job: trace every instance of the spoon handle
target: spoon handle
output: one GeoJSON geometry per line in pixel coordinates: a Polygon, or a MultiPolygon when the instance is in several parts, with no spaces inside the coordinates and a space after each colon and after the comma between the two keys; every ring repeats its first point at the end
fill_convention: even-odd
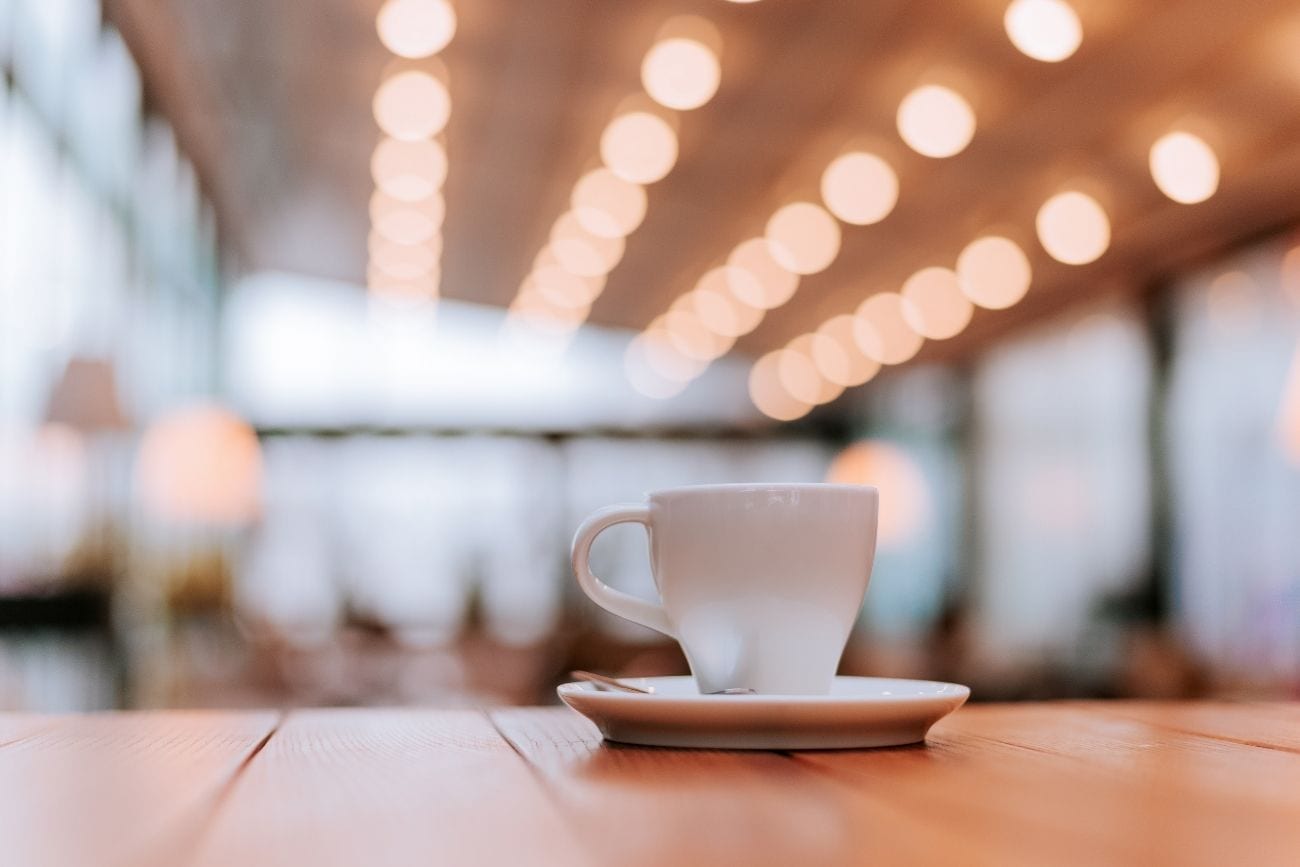
{"type": "Polygon", "coordinates": [[[587,681],[600,686],[622,691],[640,694],[653,694],[652,690],[630,685],[612,677],[581,670],[570,671],[570,675],[576,679],[587,681]]]}

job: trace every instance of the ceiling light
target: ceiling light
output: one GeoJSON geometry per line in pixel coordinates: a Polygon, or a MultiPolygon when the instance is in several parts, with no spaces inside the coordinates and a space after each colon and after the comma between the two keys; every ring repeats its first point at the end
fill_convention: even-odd
{"type": "Polygon", "coordinates": [[[956,270],[962,292],[975,304],[988,309],[1006,309],[1023,298],[1031,285],[1032,271],[1028,258],[1018,245],[1006,238],[997,236],[986,236],[973,241],[959,254],[956,270]]]}
{"type": "Polygon", "coordinates": [[[605,164],[613,173],[626,180],[640,184],[648,184],[660,180],[670,172],[676,162],[678,150],[676,133],[666,120],[656,115],[645,111],[632,111],[620,115],[610,122],[602,134],[600,145],[601,156],[605,164]]]}
{"type": "Polygon", "coordinates": [[[721,73],[717,50],[721,43],[717,30],[707,20],[694,16],[679,16],[666,23],[659,39],[645,55],[641,69],[641,80],[647,94],[662,106],[678,110],[690,110],[702,106],[712,98],[718,89],[721,73]]]}
{"type": "Polygon", "coordinates": [[[560,217],[553,227],[550,238],[550,248],[557,262],[565,269],[576,275],[590,277],[605,275],[615,267],[621,259],[625,248],[624,240],[620,238],[607,238],[595,235],[583,227],[574,212],[570,211],[560,217]]]}
{"type": "Polygon", "coordinates": [[[1065,0],[1015,0],[1007,8],[1004,18],[1004,26],[1010,39],[1017,49],[1031,58],[1047,62],[1059,62],[1073,55],[1082,41],[1082,27],[1075,11],[1065,0]]]}
{"type": "Polygon", "coordinates": [[[388,0],[381,8],[376,19],[377,30],[381,41],[390,51],[402,57],[414,59],[432,56],[446,47],[456,33],[457,19],[454,9],[447,0],[388,0]]]}
{"type": "Polygon", "coordinates": [[[839,225],[827,211],[819,206],[808,202],[795,202],[780,208],[768,221],[765,234],[771,256],[785,269],[796,274],[807,275],[822,271],[832,263],[840,250],[841,236],[839,225]]]}
{"type": "Polygon", "coordinates": [[[410,202],[427,199],[440,189],[445,180],[448,168],[445,150],[438,141],[403,141],[387,137],[376,147],[371,160],[372,176],[377,187],[391,197],[410,202]]]}
{"type": "Polygon", "coordinates": [[[571,197],[571,204],[578,221],[592,234],[610,238],[627,236],[641,224],[647,209],[647,198],[644,190],[640,185],[624,179],[607,168],[602,167],[589,172],[576,184],[571,197]]]}
{"type": "Polygon", "coordinates": [[[1217,190],[1220,177],[1219,161],[1212,148],[1202,139],[1188,132],[1177,131],[1169,133],[1157,140],[1150,150],[1149,163],[1152,176],[1156,184],[1165,195],[1178,203],[1193,204],[1208,200],[1217,190]]]}
{"type": "Polygon", "coordinates": [[[781,381],[780,372],[781,355],[787,351],[783,349],[763,355],[751,368],[748,383],[750,397],[755,406],[764,414],[779,421],[790,421],[807,414],[812,408],[812,402],[801,401],[787,392],[781,381]]]}
{"type": "Polygon", "coordinates": [[[923,337],[938,340],[950,338],[963,331],[972,318],[973,306],[968,298],[963,294],[956,274],[947,268],[930,267],[916,272],[904,284],[901,290],[903,316],[912,330],[923,337]]]}
{"type": "Polygon", "coordinates": [[[772,309],[786,303],[793,295],[799,285],[799,276],[785,268],[774,258],[765,238],[755,238],[743,242],[734,249],[727,261],[728,269],[726,276],[728,285],[733,295],[746,304],[765,310],[772,309]]]}
{"type": "Polygon", "coordinates": [[[444,82],[421,70],[406,70],[385,80],[377,90],[373,102],[374,117],[380,128],[388,135],[397,139],[411,141],[431,138],[444,128],[450,116],[451,106],[450,96],[444,82]]]}
{"type": "Polygon", "coordinates": [[[844,387],[854,387],[865,383],[875,376],[881,366],[879,362],[863,354],[858,346],[854,335],[855,317],[847,313],[832,318],[819,327],[812,345],[812,358],[818,369],[827,380],[844,387]]]}
{"type": "Polygon", "coordinates": [[[855,342],[863,353],[882,364],[900,364],[912,358],[919,351],[924,339],[912,329],[904,317],[901,295],[891,292],[882,292],[869,298],[861,304],[855,314],[854,329],[855,342]]]}
{"type": "Polygon", "coordinates": [[[971,142],[977,123],[973,110],[964,98],[951,89],[937,85],[926,85],[912,91],[900,103],[897,114],[897,124],[900,135],[910,148],[923,155],[935,158],[951,157],[961,151],[971,142]]]}
{"type": "Polygon", "coordinates": [[[821,195],[826,206],[839,220],[856,225],[869,225],[884,219],[895,207],[899,191],[897,176],[889,164],[876,155],[863,152],[850,152],[841,155],[831,162],[823,174],[821,181],[821,195]]]}
{"type": "Polygon", "coordinates": [[[1036,218],[1037,233],[1041,244],[1051,257],[1065,264],[1082,265],[1096,260],[1107,250],[1110,240],[1110,224],[1106,213],[1095,199],[1079,191],[1068,191],[1053,196],[1040,209],[1036,218]]]}

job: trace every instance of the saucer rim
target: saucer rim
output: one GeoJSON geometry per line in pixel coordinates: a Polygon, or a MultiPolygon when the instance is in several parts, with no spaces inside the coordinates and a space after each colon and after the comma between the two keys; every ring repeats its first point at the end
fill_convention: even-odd
{"type": "MultiPolygon", "coordinates": [[[[874,704],[912,703],[919,701],[960,699],[964,703],[971,695],[970,687],[963,684],[925,679],[837,675],[834,681],[887,681],[926,685],[940,688],[939,692],[917,695],[844,695],[771,693],[730,695],[638,693],[599,689],[588,681],[570,681],[556,686],[556,692],[562,699],[569,695],[592,697],[598,700],[705,703],[724,703],[728,704],[766,702],[821,704],[869,703],[874,704]]],[[[626,678],[631,683],[643,683],[653,686],[654,682],[669,680],[680,681],[693,679],[691,674],[626,678]]]]}

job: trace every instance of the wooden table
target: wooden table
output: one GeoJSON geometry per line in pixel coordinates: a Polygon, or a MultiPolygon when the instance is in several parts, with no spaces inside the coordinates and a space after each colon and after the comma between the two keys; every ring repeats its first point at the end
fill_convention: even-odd
{"type": "Polygon", "coordinates": [[[668,750],[604,745],[586,721],[566,709],[462,710],[324,710],[287,713],[181,712],[59,716],[0,715],[0,865],[221,865],[712,864],[1162,865],[1300,864],[1300,704],[1105,703],[969,706],[936,727],[927,746],[849,752],[759,753],[668,750]]]}

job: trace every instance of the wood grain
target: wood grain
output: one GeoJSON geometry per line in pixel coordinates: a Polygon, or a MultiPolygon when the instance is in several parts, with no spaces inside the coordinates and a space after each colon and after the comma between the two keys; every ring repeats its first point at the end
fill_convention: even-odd
{"type": "MultiPolygon", "coordinates": [[[[189,848],[229,782],[276,724],[275,713],[128,713],[87,716],[32,718],[22,737],[0,746],[0,863],[33,867],[48,865],[145,865],[174,863],[179,851],[189,848]]],[[[23,724],[21,718],[0,719],[0,741],[23,724]]]]}
{"type": "MultiPolygon", "coordinates": [[[[1248,858],[1252,864],[1295,864],[1300,841],[1300,756],[1119,718],[1120,706],[1083,704],[967,708],[935,727],[926,750],[799,755],[799,761],[818,768],[856,791],[885,792],[900,808],[928,814],[936,824],[959,832],[970,848],[1001,864],[1087,864],[1116,863],[1225,864],[1248,858]]],[[[1251,709],[1224,713],[1219,724],[1230,727],[1245,725],[1251,709]]]]}
{"type": "Polygon", "coordinates": [[[52,717],[0,716],[0,863],[20,865],[261,865],[598,864],[1147,865],[1296,864],[1300,846],[1300,704],[1075,702],[966,707],[934,728],[927,745],[879,750],[782,753],[673,750],[604,744],[591,724],[564,708],[493,711],[351,710],[295,712],[278,725],[274,714],[176,713],[52,717]]]}
{"type": "Polygon", "coordinates": [[[901,813],[886,799],[870,797],[834,784],[782,753],[663,749],[605,744],[592,724],[567,709],[522,709],[492,712],[493,721],[512,744],[532,764],[561,805],[574,830],[600,863],[641,864],[734,864],[759,865],[940,862],[958,856],[960,842],[940,829],[932,830],[924,816],[901,813]]]}
{"type": "Polygon", "coordinates": [[[582,864],[583,856],[537,781],[482,714],[476,711],[375,710],[326,710],[293,712],[235,786],[188,864],[200,865],[343,865],[582,864]]]}

